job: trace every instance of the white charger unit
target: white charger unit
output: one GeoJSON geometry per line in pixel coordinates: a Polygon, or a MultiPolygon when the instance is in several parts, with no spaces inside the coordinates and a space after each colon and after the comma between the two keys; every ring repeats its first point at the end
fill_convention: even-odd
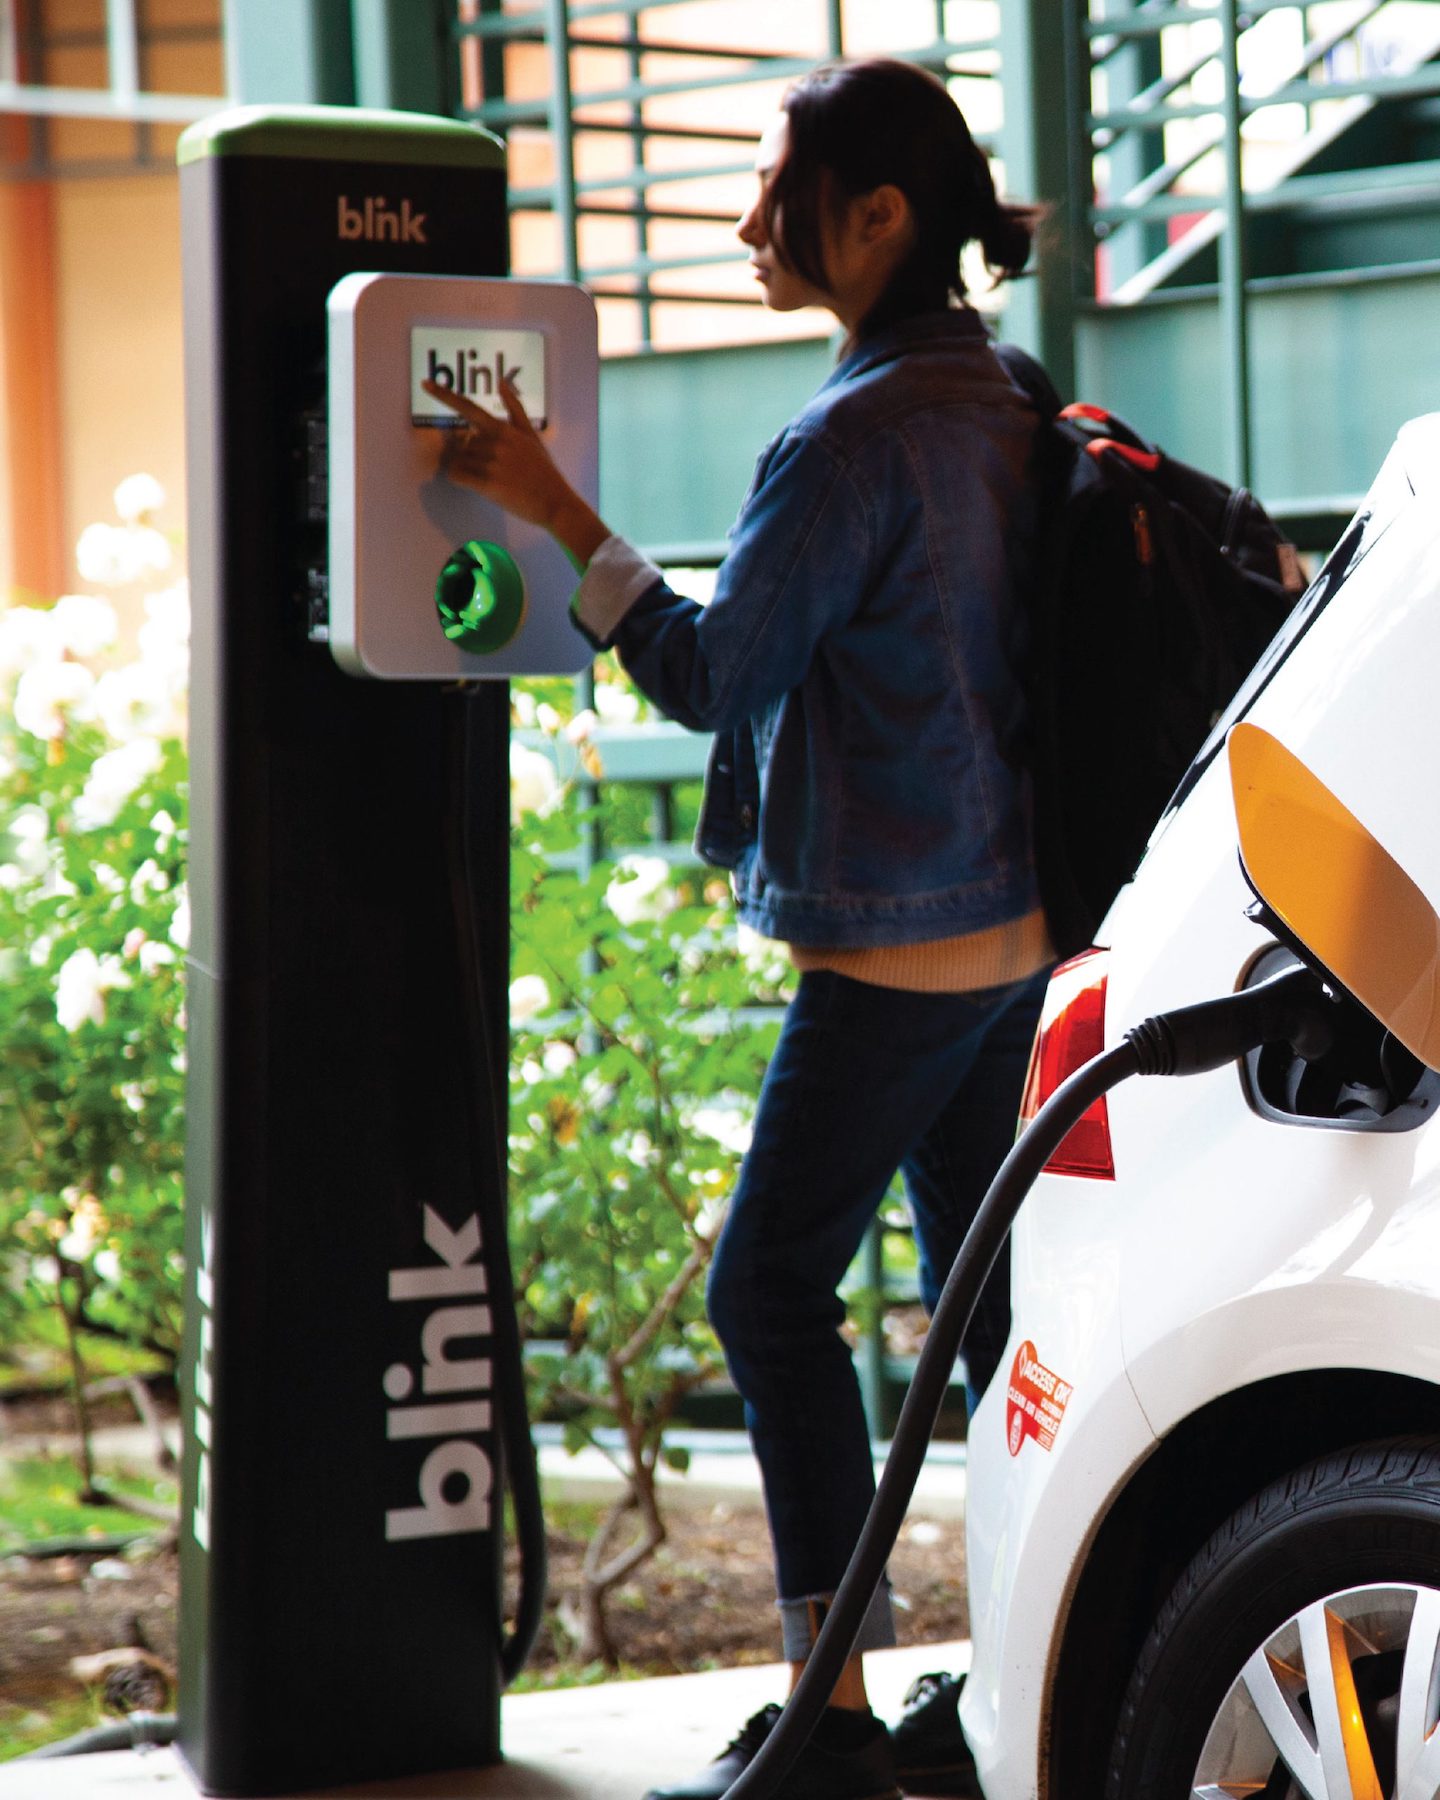
{"type": "Polygon", "coordinates": [[[569,619],[569,604],[579,578],[569,558],[547,532],[513,517],[443,472],[443,434],[464,427],[456,414],[422,391],[428,377],[504,417],[498,380],[509,377],[562,474],[593,507],[598,499],[598,331],[594,302],[572,283],[354,272],[340,281],[328,296],[329,644],[336,661],[350,674],[399,680],[452,680],[579,672],[594,652],[569,619]]]}

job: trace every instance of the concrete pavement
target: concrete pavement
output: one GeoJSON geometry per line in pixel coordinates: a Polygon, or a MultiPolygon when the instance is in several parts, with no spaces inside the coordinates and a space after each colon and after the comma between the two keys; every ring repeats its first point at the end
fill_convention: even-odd
{"type": "MultiPolygon", "coordinates": [[[[325,1790],[328,1800],[638,1800],[653,1783],[683,1778],[712,1759],[746,1717],[769,1701],[784,1698],[787,1671],[780,1664],[506,1697],[502,1704],[502,1736],[507,1762],[496,1768],[325,1790]]],[[[0,1800],[190,1800],[197,1791],[173,1749],[0,1765],[0,1800]]],[[[916,1675],[934,1669],[962,1670],[968,1663],[968,1644],[905,1647],[867,1657],[869,1687],[876,1713],[893,1720],[899,1713],[903,1692],[916,1675]]]]}

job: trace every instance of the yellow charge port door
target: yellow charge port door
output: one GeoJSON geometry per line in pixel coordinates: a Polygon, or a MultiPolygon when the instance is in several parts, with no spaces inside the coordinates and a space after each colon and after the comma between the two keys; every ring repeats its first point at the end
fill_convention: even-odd
{"type": "Polygon", "coordinates": [[[1252,723],[1240,723],[1229,734],[1228,751],[1243,867],[1248,881],[1298,949],[1361,1004],[1430,1069],[1440,1070],[1440,919],[1414,879],[1350,809],[1276,735],[1252,723]]]}

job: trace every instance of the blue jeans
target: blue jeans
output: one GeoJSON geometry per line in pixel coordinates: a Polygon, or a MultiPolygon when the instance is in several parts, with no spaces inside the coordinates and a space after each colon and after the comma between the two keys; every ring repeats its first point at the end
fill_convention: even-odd
{"type": "MultiPolygon", "coordinates": [[[[969,1223],[1013,1138],[1027,1060],[1046,983],[1046,975],[970,995],[913,993],[865,984],[828,970],[803,974],[762,1088],[752,1140],[716,1251],[708,1287],[709,1312],[742,1399],[764,1485],[787,1660],[803,1660],[847,1564],[875,1489],[870,1442],[851,1352],[839,1332],[845,1310],[837,1290],[897,1168],[903,1172],[916,1230],[923,1302],[932,1310],[969,1223]]],[[[1009,1328],[1008,1260],[991,1277],[963,1346],[972,1387],[983,1390],[1003,1351],[1009,1328]]],[[[857,1639],[857,1651],[895,1642],[888,1594],[882,1587],[857,1639]]]]}

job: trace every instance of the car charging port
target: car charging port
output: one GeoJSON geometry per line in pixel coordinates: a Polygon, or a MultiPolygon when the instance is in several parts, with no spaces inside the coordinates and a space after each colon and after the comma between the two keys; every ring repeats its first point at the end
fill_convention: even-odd
{"type": "MultiPolygon", "coordinates": [[[[1269,1043],[1249,1052],[1244,1061],[1244,1083],[1249,1104],[1260,1116],[1283,1123],[1365,1131],[1405,1131],[1422,1124],[1440,1105],[1440,1076],[1428,1069],[1368,1011],[1347,995],[1339,994],[1333,1016],[1334,1042],[1323,1054],[1305,1061],[1285,1042],[1269,1043]]],[[[1278,943],[1265,950],[1251,967],[1244,986],[1252,986],[1299,964],[1293,954],[1278,943]]]]}

